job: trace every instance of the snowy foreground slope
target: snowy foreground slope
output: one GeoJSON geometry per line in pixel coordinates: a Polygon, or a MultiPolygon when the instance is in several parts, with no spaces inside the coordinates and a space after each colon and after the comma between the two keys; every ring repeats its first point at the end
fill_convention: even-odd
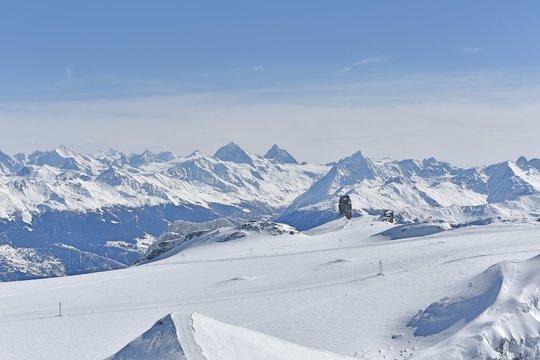
{"type": "Polygon", "coordinates": [[[129,344],[119,352],[107,360],[159,359],[164,360],[251,360],[255,359],[266,360],[292,360],[301,359],[324,360],[344,360],[353,358],[335,355],[328,352],[314,350],[304,347],[247,329],[226,324],[198,314],[186,315],[173,313],[160,320],[149,330],[129,344]]]}
{"type": "Polygon", "coordinates": [[[540,254],[532,259],[520,262],[504,262],[494,265],[462,285],[458,292],[431,305],[425,310],[419,312],[408,324],[416,329],[415,334],[425,336],[434,335],[446,331],[454,334],[440,343],[425,351],[420,358],[425,359],[439,358],[450,359],[540,359],[540,254]]]}
{"type": "Polygon", "coordinates": [[[529,260],[540,254],[540,226],[532,224],[500,223],[449,230],[442,226],[425,230],[430,224],[392,231],[393,226],[367,217],[347,221],[339,219],[301,234],[275,236],[257,233],[224,243],[206,242],[155,262],[126,269],[58,278],[0,283],[0,359],[104,359],[118,352],[170,313],[191,314],[196,312],[217,321],[266,334],[317,351],[327,351],[340,355],[366,359],[439,358],[436,353],[448,354],[465,359],[479,349],[478,359],[490,359],[499,344],[513,354],[523,341],[532,352],[538,344],[537,315],[540,311],[536,298],[540,284],[537,259],[529,260]],[[488,334],[496,347],[488,346],[469,334],[488,334]],[[383,264],[384,276],[378,276],[380,260],[383,264]],[[61,300],[63,316],[58,316],[58,304],[61,300]],[[398,234],[416,235],[407,237],[398,234]]]}

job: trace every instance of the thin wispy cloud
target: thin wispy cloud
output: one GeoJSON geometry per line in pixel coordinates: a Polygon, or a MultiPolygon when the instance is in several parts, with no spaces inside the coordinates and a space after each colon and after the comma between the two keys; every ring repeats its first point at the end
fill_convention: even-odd
{"type": "Polygon", "coordinates": [[[480,47],[462,47],[464,48],[460,48],[459,51],[465,53],[478,53],[484,51],[484,49],[480,47]]]}
{"type": "Polygon", "coordinates": [[[374,64],[386,63],[390,61],[388,57],[382,56],[372,56],[374,57],[370,57],[364,58],[356,62],[341,69],[339,72],[342,73],[348,72],[354,69],[355,67],[360,66],[374,64]]]}

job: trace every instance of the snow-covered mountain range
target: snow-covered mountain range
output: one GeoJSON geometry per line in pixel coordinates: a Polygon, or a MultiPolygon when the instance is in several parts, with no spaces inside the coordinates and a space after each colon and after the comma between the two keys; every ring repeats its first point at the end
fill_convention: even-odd
{"type": "Polygon", "coordinates": [[[205,221],[226,217],[236,224],[263,217],[274,217],[328,170],[325,166],[296,163],[286,151],[273,146],[265,157],[248,153],[233,142],[219,148],[212,157],[196,151],[188,156],[180,157],[170,152],[133,154],[129,155],[113,150],[103,151],[90,155],[82,155],[62,146],[50,151],[10,156],[0,152],[0,280],[8,280],[81,273],[129,266],[144,253],[156,237],[166,230],[169,224],[174,220],[205,221]]]}
{"type": "Polygon", "coordinates": [[[337,197],[347,193],[351,198],[356,215],[380,213],[385,210],[394,210],[398,222],[446,222],[456,227],[502,220],[536,221],[540,215],[540,159],[520,159],[479,168],[461,169],[431,158],[422,161],[408,160],[368,159],[360,151],[332,165],[301,164],[285,150],[275,145],[263,156],[252,154],[232,142],[218,149],[212,157],[196,151],[187,156],[179,156],[170,152],[127,154],[112,149],[85,156],[62,146],[50,151],[37,151],[29,155],[19,154],[12,156],[0,152],[0,281],[64,275],[125,267],[140,258],[173,221],[182,220],[199,223],[223,217],[235,225],[264,217],[286,223],[303,230],[322,224],[337,217],[337,197]]]}
{"type": "Polygon", "coordinates": [[[528,160],[521,156],[516,162],[508,161],[484,167],[464,169],[430,158],[422,161],[410,160],[368,159],[360,151],[351,156],[341,160],[330,169],[328,173],[313,184],[310,189],[301,195],[280,216],[278,220],[295,226],[300,229],[307,229],[329,221],[335,218],[336,197],[346,194],[350,196],[357,214],[377,214],[386,209],[395,211],[398,222],[443,222],[458,226],[491,222],[495,220],[516,221],[537,221],[540,217],[540,159],[528,160]]]}

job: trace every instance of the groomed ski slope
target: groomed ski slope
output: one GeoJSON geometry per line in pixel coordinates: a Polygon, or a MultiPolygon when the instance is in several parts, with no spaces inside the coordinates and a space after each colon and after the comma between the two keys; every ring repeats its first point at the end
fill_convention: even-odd
{"type": "Polygon", "coordinates": [[[304,234],[279,236],[252,236],[224,243],[213,243],[194,247],[165,259],[145,265],[121,270],[69,277],[0,284],[0,359],[102,359],[114,354],[147,330],[158,320],[173,312],[188,314],[196,312],[220,321],[270,335],[299,345],[343,355],[369,359],[389,359],[416,356],[422,351],[454,335],[456,328],[426,336],[413,336],[415,329],[406,325],[419,311],[447,296],[495,263],[508,260],[526,260],[540,253],[540,226],[528,224],[495,224],[440,232],[418,231],[419,237],[400,238],[378,235],[393,226],[364,217],[349,222],[340,219],[304,234]],[[380,260],[384,264],[384,276],[377,276],[380,260]],[[62,302],[63,316],[58,316],[58,301],[62,302]]]}

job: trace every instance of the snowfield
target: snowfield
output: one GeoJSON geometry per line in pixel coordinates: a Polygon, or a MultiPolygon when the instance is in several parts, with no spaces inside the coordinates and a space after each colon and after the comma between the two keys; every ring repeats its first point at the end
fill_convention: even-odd
{"type": "MultiPolygon", "coordinates": [[[[254,354],[250,351],[267,351],[254,359],[264,359],[266,355],[290,347],[294,351],[331,352],[335,355],[369,359],[433,358],[450,359],[472,359],[512,358],[526,353],[529,359],[538,355],[540,267],[540,225],[496,222],[489,225],[448,230],[444,225],[416,227],[404,231],[367,215],[350,221],[339,219],[305,233],[273,236],[263,232],[249,232],[246,236],[225,242],[205,241],[154,262],[125,269],[59,278],[0,283],[0,359],[103,359],[112,356],[146,332],[161,319],[172,319],[176,326],[190,314],[197,313],[192,335],[203,350],[204,359],[244,359],[230,354],[254,354]],[[246,337],[258,339],[249,351],[246,347],[246,337]],[[378,276],[380,260],[383,265],[384,276],[378,276]],[[58,316],[58,302],[62,302],[62,316],[58,316]],[[258,340],[271,345],[257,347],[258,340]],[[399,237],[408,231],[411,236],[399,237]]],[[[316,357],[297,355],[298,359],[316,357]]]]}
{"type": "Polygon", "coordinates": [[[129,344],[117,354],[107,360],[153,359],[170,360],[221,360],[225,359],[246,360],[258,359],[265,360],[287,360],[302,359],[325,360],[344,360],[353,358],[334,355],[328,352],[318,351],[303,347],[266,335],[242,328],[226,324],[195,313],[190,316],[173,313],[160,320],[149,330],[129,344]]]}

